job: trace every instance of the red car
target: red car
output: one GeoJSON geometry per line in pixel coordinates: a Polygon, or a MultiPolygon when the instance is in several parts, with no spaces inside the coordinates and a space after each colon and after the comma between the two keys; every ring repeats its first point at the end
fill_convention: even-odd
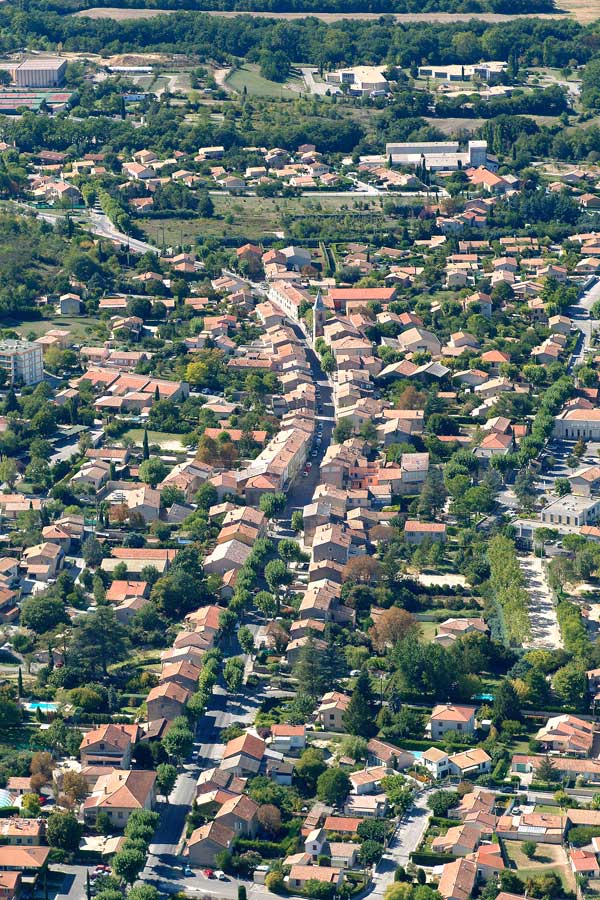
{"type": "Polygon", "coordinates": [[[205,869],[203,870],[203,874],[206,878],[211,879],[215,878],[213,870],[209,869],[205,869]]]}

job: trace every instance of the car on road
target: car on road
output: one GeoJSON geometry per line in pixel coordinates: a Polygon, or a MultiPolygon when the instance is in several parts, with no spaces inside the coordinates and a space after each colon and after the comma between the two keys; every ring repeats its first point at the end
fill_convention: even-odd
{"type": "Polygon", "coordinates": [[[215,874],[213,870],[207,868],[203,870],[203,874],[206,878],[210,879],[214,879],[215,878],[215,874]]]}
{"type": "Polygon", "coordinates": [[[304,476],[302,477],[307,477],[309,473],[307,469],[305,469],[302,474],[304,476]]]}
{"type": "Polygon", "coordinates": [[[316,449],[311,452],[311,457],[316,458],[318,455],[318,449],[317,451],[316,449]]]}
{"type": "Polygon", "coordinates": [[[217,879],[221,881],[227,881],[229,880],[225,873],[221,870],[217,870],[214,874],[217,879]]]}
{"type": "Polygon", "coordinates": [[[183,872],[184,876],[189,877],[193,877],[195,873],[194,872],[188,865],[183,868],[183,872]]]}

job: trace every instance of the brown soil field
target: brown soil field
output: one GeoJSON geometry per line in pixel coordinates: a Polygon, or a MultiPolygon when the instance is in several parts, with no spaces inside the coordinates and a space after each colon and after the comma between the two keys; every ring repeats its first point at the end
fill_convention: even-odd
{"type": "MultiPolygon", "coordinates": [[[[474,18],[491,23],[513,20],[514,16],[490,13],[472,14],[441,13],[426,13],[396,14],[394,17],[397,22],[440,22],[444,23],[468,21],[474,18]]],[[[128,9],[108,7],[95,7],[72,14],[79,17],[83,16],[95,19],[109,18],[118,20],[149,18],[181,11],[179,10],[145,9],[128,9]]],[[[257,17],[287,19],[285,20],[305,19],[307,14],[299,12],[278,13],[258,11],[203,11],[207,14],[229,18],[244,15],[251,15],[257,17]]],[[[376,20],[381,17],[381,13],[310,13],[310,15],[326,22],[333,22],[349,18],[356,20],[376,20]]],[[[589,20],[600,16],[592,16],[589,10],[593,6],[599,7],[597,0],[589,0],[588,8],[589,20]]],[[[556,18],[563,17],[564,13],[536,15],[540,18],[556,18]]],[[[575,4],[586,5],[586,0],[571,0],[575,4]]]]}

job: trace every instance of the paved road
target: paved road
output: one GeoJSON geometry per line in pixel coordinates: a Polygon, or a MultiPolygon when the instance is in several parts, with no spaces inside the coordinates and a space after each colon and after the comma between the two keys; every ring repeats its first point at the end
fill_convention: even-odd
{"type": "Polygon", "coordinates": [[[415,802],[412,808],[399,825],[384,855],[375,870],[372,887],[364,896],[370,896],[376,898],[383,894],[387,886],[393,882],[395,870],[399,865],[406,866],[410,860],[410,855],[418,846],[428,826],[429,820],[432,813],[427,807],[429,792],[424,791],[416,796],[415,802]]]}
{"type": "Polygon", "coordinates": [[[581,295],[577,303],[567,309],[566,313],[572,319],[575,326],[581,332],[582,336],[572,357],[568,369],[569,373],[573,371],[575,367],[585,362],[586,351],[591,345],[592,334],[599,328],[600,320],[590,318],[591,309],[600,298],[600,279],[581,295]]]}
{"type": "Polygon", "coordinates": [[[118,242],[128,246],[130,250],[140,253],[150,252],[156,254],[160,254],[160,249],[144,241],[138,240],[118,231],[112,224],[107,216],[94,210],[89,210],[85,216],[86,222],[83,224],[90,229],[93,233],[106,238],[112,241],[118,242]]]}

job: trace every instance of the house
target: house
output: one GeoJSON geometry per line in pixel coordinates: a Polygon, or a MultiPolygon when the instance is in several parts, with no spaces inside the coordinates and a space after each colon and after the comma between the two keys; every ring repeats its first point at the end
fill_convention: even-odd
{"type": "Polygon", "coordinates": [[[191,865],[215,867],[217,854],[229,849],[235,836],[233,829],[221,823],[213,821],[194,830],[187,841],[185,853],[191,865]]]}
{"type": "Polygon", "coordinates": [[[374,738],[368,741],[367,750],[367,764],[375,766],[388,766],[395,771],[401,771],[414,765],[415,759],[412,753],[377,739],[374,738]]]}
{"type": "Polygon", "coordinates": [[[256,775],[260,769],[266,746],[265,741],[255,734],[247,733],[231,740],[227,743],[223,751],[221,767],[237,775],[256,775]]]}
{"type": "Polygon", "coordinates": [[[386,794],[366,795],[350,794],[346,800],[344,806],[344,813],[348,816],[354,816],[362,818],[380,818],[386,816],[388,809],[388,803],[386,794]]]}
{"type": "Polygon", "coordinates": [[[593,723],[585,721],[577,717],[567,714],[562,714],[550,718],[542,728],[536,733],[536,739],[542,746],[544,750],[560,752],[579,756],[590,757],[596,732],[593,723]]]}
{"type": "Polygon", "coordinates": [[[596,878],[600,877],[600,868],[596,854],[594,851],[572,847],[569,851],[569,862],[572,870],[575,875],[581,875],[590,878],[596,878]]]}
{"type": "Polygon", "coordinates": [[[568,477],[570,481],[572,493],[578,496],[590,497],[593,495],[600,494],[600,466],[590,466],[568,477]]]}
{"type": "Polygon", "coordinates": [[[204,571],[209,574],[217,574],[222,576],[226,573],[232,570],[240,570],[250,555],[252,549],[245,543],[237,539],[233,539],[220,544],[217,544],[213,550],[206,558],[204,562],[204,571]]]}
{"type": "Polygon", "coordinates": [[[443,866],[441,877],[437,888],[444,900],[470,900],[473,894],[476,880],[477,868],[475,863],[471,860],[461,858],[443,866]]]}
{"type": "Polygon", "coordinates": [[[480,833],[478,829],[472,825],[465,823],[449,828],[446,834],[434,838],[431,844],[432,851],[435,853],[449,854],[460,857],[464,857],[474,852],[478,845],[480,840],[480,833]]]}
{"type": "Polygon", "coordinates": [[[419,545],[426,540],[445,542],[446,536],[446,528],[445,524],[437,522],[433,523],[420,522],[416,520],[406,520],[404,528],[404,535],[406,542],[412,545],[419,545]]]}
{"type": "Polygon", "coordinates": [[[275,724],[271,726],[271,741],[270,745],[273,750],[285,753],[304,750],[306,744],[306,727],[303,725],[296,726],[283,724],[275,724]]]}
{"type": "Polygon", "coordinates": [[[481,881],[487,881],[492,878],[497,878],[506,867],[504,861],[501,848],[499,844],[491,843],[481,844],[471,858],[476,863],[477,869],[477,879],[481,881]]]}
{"type": "Polygon", "coordinates": [[[326,866],[293,865],[287,879],[289,888],[293,890],[303,890],[308,882],[313,880],[328,885],[334,885],[336,890],[342,884],[343,877],[342,869],[326,866]]]}
{"type": "Polygon", "coordinates": [[[463,752],[452,755],[448,759],[450,773],[466,779],[471,779],[476,778],[491,771],[491,758],[487,752],[481,748],[473,748],[463,752]]]}
{"type": "Polygon", "coordinates": [[[435,779],[442,779],[449,775],[450,769],[448,759],[448,754],[441,750],[435,747],[431,747],[423,753],[420,762],[435,779]]]}
{"type": "Polygon", "coordinates": [[[457,705],[449,703],[436,705],[433,710],[426,730],[430,732],[432,740],[439,740],[447,731],[454,731],[471,736],[475,730],[475,707],[457,705]]]}
{"type": "Polygon", "coordinates": [[[8,872],[4,871],[0,873],[0,900],[17,900],[21,893],[22,877],[20,871],[8,872]]]}
{"type": "Polygon", "coordinates": [[[94,822],[99,812],[106,812],[112,825],[121,828],[125,826],[131,813],[136,809],[143,809],[152,810],[155,802],[155,789],[156,773],[152,771],[115,769],[111,772],[101,776],[97,781],[93,793],[83,802],[83,811],[84,821],[89,824],[94,822]]]}
{"type": "Polygon", "coordinates": [[[362,796],[368,794],[379,793],[382,779],[391,774],[392,770],[384,766],[376,766],[355,771],[349,776],[352,787],[352,792],[358,796],[362,796]]]}
{"type": "Polygon", "coordinates": [[[57,574],[62,565],[64,554],[60,546],[51,542],[45,542],[25,549],[22,555],[22,565],[26,568],[27,578],[38,581],[47,582],[50,578],[54,578],[57,574]]]}
{"type": "Polygon", "coordinates": [[[446,647],[450,646],[459,638],[469,634],[477,634],[486,635],[489,630],[485,622],[482,618],[452,618],[446,620],[438,625],[437,629],[437,633],[434,638],[434,642],[446,647]]]}
{"type": "Polygon", "coordinates": [[[503,815],[498,820],[496,834],[504,840],[518,840],[523,841],[532,840],[539,843],[561,844],[564,838],[567,822],[567,818],[563,814],[541,813],[522,813],[515,815],[503,815]]]}
{"type": "Polygon", "coordinates": [[[131,754],[132,746],[139,740],[140,730],[137,724],[111,724],[102,725],[84,734],[80,746],[80,760],[82,766],[111,766],[115,768],[129,769],[131,764],[131,754]]]}
{"type": "Polygon", "coordinates": [[[216,814],[214,819],[215,823],[224,826],[233,831],[236,837],[254,837],[258,829],[258,823],[257,814],[259,806],[256,802],[246,795],[240,795],[231,798],[224,803],[216,814]]]}
{"type": "Polygon", "coordinates": [[[160,684],[173,683],[193,693],[196,689],[201,669],[189,661],[185,660],[164,664],[159,678],[160,684]]]}
{"type": "Polygon", "coordinates": [[[362,820],[360,817],[336,816],[331,815],[326,817],[323,826],[327,832],[331,832],[351,835],[355,835],[362,820]]]}
{"type": "Polygon", "coordinates": [[[25,847],[19,847],[10,845],[0,846],[0,873],[13,872],[19,872],[34,875],[46,868],[47,860],[50,853],[50,848],[37,846],[25,847]]]}
{"type": "Polygon", "coordinates": [[[505,456],[514,449],[514,442],[512,434],[502,434],[495,432],[489,432],[481,441],[474,451],[474,455],[479,459],[484,460],[488,460],[498,456],[505,456]]]}
{"type": "Polygon", "coordinates": [[[4,819],[0,819],[0,841],[4,844],[8,844],[12,846],[40,846],[44,841],[46,829],[45,821],[40,819],[22,818],[14,816],[4,819]]]}
{"type": "Polygon", "coordinates": [[[182,715],[192,692],[174,683],[162,683],[153,688],[148,695],[146,701],[148,720],[166,719],[170,721],[182,715]]]}
{"type": "Polygon", "coordinates": [[[343,716],[350,702],[350,696],[337,691],[331,691],[324,694],[317,710],[315,718],[323,727],[326,731],[344,731],[343,716]]]}
{"type": "Polygon", "coordinates": [[[555,417],[553,435],[558,438],[576,440],[580,438],[586,441],[600,441],[600,408],[576,408],[564,409],[560,414],[555,417]]]}

